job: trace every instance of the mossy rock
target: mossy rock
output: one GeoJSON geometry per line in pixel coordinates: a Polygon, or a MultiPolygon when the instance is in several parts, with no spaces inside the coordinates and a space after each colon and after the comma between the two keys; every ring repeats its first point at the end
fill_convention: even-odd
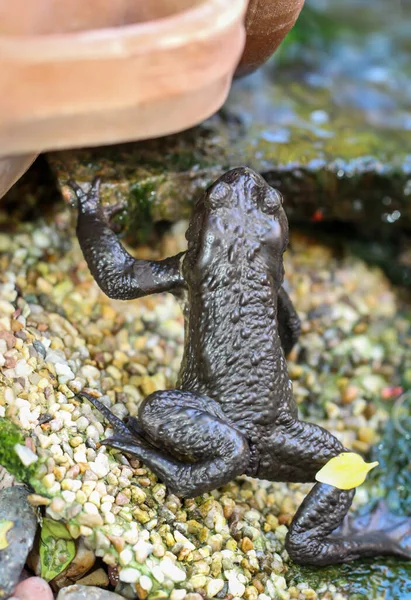
{"type": "Polygon", "coordinates": [[[75,150],[48,154],[48,158],[61,186],[70,176],[83,185],[97,175],[103,179],[103,199],[110,203],[123,202],[126,207],[120,222],[130,234],[150,221],[173,221],[189,215],[193,203],[204,188],[224,171],[233,166],[248,165],[262,173],[270,183],[283,191],[287,212],[291,221],[336,221],[353,223],[362,227],[362,233],[371,237],[411,228],[411,147],[409,130],[411,126],[409,81],[408,38],[403,26],[405,7],[397,14],[388,7],[377,11],[361,10],[348,1],[342,9],[331,2],[321,13],[309,4],[303,10],[300,20],[273,61],[263,70],[246,79],[235,82],[227,103],[219,114],[191,130],[161,139],[102,148],[75,150]],[[354,9],[356,16],[354,25],[352,17],[354,9]]]}

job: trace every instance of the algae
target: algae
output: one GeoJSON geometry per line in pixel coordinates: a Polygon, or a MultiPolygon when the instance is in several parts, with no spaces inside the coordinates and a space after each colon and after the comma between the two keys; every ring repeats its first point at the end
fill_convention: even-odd
{"type": "Polygon", "coordinates": [[[385,558],[377,560],[368,559],[337,566],[320,567],[308,567],[293,565],[286,575],[287,585],[297,585],[303,582],[319,592],[319,598],[321,598],[320,589],[333,584],[338,592],[342,593],[351,600],[404,600],[411,600],[411,566],[409,562],[397,560],[392,558],[385,558]]]}
{"type": "Polygon", "coordinates": [[[20,429],[8,419],[4,418],[0,418],[0,465],[6,468],[8,472],[12,474],[19,482],[29,484],[35,475],[36,465],[24,466],[14,449],[17,444],[24,445],[25,439],[20,429]]]}
{"type": "Polygon", "coordinates": [[[152,221],[150,211],[151,205],[155,200],[155,185],[152,179],[148,179],[140,182],[137,182],[130,186],[130,192],[129,201],[127,204],[127,210],[120,210],[118,214],[112,220],[113,225],[118,227],[130,240],[136,244],[146,242],[152,230],[152,221]]]}
{"type": "Polygon", "coordinates": [[[392,406],[391,418],[387,423],[380,441],[373,450],[371,457],[379,462],[379,474],[370,474],[369,484],[373,498],[383,497],[391,511],[400,514],[411,515],[411,458],[410,454],[411,434],[411,388],[408,388],[392,406]]]}

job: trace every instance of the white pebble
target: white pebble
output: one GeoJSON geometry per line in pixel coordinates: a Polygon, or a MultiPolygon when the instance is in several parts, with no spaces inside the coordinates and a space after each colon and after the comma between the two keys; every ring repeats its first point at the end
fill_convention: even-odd
{"type": "Polygon", "coordinates": [[[109,525],[114,524],[116,519],[115,518],[114,514],[110,512],[109,512],[104,515],[104,519],[105,523],[109,525]]]}
{"type": "Polygon", "coordinates": [[[220,579],[211,579],[208,583],[206,588],[207,596],[209,597],[213,597],[217,594],[223,589],[224,585],[224,580],[220,579]]]}
{"type": "Polygon", "coordinates": [[[100,377],[100,371],[95,367],[91,365],[84,365],[80,370],[81,375],[86,378],[89,383],[91,383],[94,381],[98,381],[100,377]]]}
{"type": "Polygon", "coordinates": [[[170,596],[170,600],[184,600],[184,599],[187,595],[187,591],[183,589],[175,589],[171,592],[170,596]]]}
{"type": "Polygon", "coordinates": [[[98,442],[99,440],[100,435],[97,429],[94,425],[89,425],[86,430],[86,434],[88,438],[92,439],[93,441],[98,442]]]}
{"type": "Polygon", "coordinates": [[[14,447],[14,450],[20,459],[22,463],[26,466],[28,466],[34,463],[38,460],[38,456],[29,448],[25,446],[17,443],[14,447]]]}
{"type": "Polygon", "coordinates": [[[101,505],[100,509],[102,513],[106,515],[107,514],[111,512],[112,506],[113,503],[107,502],[103,502],[101,505]]]}
{"type": "Polygon", "coordinates": [[[150,591],[152,587],[152,583],[151,579],[147,576],[146,575],[142,575],[140,578],[139,583],[140,587],[149,592],[150,591]]]}
{"type": "Polygon", "coordinates": [[[87,463],[86,451],[87,450],[83,449],[78,448],[75,453],[74,451],[73,457],[76,463],[87,463]]]}
{"type": "Polygon", "coordinates": [[[120,581],[124,582],[125,583],[135,583],[139,580],[140,576],[140,572],[136,569],[132,568],[125,568],[120,571],[119,576],[120,581]]]}
{"type": "Polygon", "coordinates": [[[184,548],[188,550],[195,550],[195,545],[191,542],[182,534],[177,530],[174,533],[174,537],[176,541],[177,542],[183,544],[184,548]]]}
{"type": "Polygon", "coordinates": [[[95,461],[88,464],[90,468],[99,478],[103,478],[109,473],[110,469],[109,462],[108,458],[106,454],[101,451],[96,457],[95,461]]]}
{"type": "Polygon", "coordinates": [[[40,248],[48,248],[50,245],[50,239],[49,237],[44,231],[40,230],[35,230],[32,235],[32,238],[34,245],[40,248]]]}
{"type": "Polygon", "coordinates": [[[75,422],[75,426],[76,425],[78,431],[85,431],[89,425],[89,421],[86,417],[82,416],[75,422]]]}
{"type": "Polygon", "coordinates": [[[56,444],[52,444],[50,450],[55,460],[57,456],[63,456],[63,451],[60,445],[56,444]]]}
{"type": "Polygon", "coordinates": [[[152,544],[148,543],[141,539],[134,545],[133,549],[135,553],[136,559],[139,563],[144,563],[151,552],[152,552],[153,548],[152,544]]]}
{"type": "Polygon", "coordinates": [[[0,313],[4,314],[5,315],[10,315],[14,313],[15,311],[15,309],[13,305],[9,302],[3,301],[5,300],[0,300],[0,313]]]}
{"type": "Polygon", "coordinates": [[[66,503],[70,504],[74,502],[75,500],[75,493],[72,491],[68,490],[64,490],[61,494],[66,503]]]}
{"type": "Polygon", "coordinates": [[[245,586],[239,581],[235,575],[229,577],[228,587],[229,589],[229,593],[233,595],[235,597],[241,597],[244,595],[245,591],[245,586]]]}
{"type": "Polygon", "coordinates": [[[100,504],[101,498],[99,493],[95,490],[93,491],[92,491],[89,497],[89,502],[91,502],[98,507],[100,506],[100,504]]]}
{"type": "MultiPolygon", "coordinates": [[[[47,362],[49,362],[55,365],[57,363],[63,364],[67,364],[67,362],[65,356],[63,352],[59,350],[50,350],[47,354],[45,360],[47,362]]],[[[43,345],[45,345],[42,338],[41,342],[42,341],[43,345]]]]}
{"type": "Polygon", "coordinates": [[[160,567],[165,576],[170,579],[174,582],[181,582],[186,580],[186,573],[181,569],[169,558],[165,557],[160,563],[160,567]]]}
{"type": "Polygon", "coordinates": [[[81,489],[82,483],[80,480],[71,480],[71,490],[75,492],[79,491],[81,489]]]}
{"type": "Polygon", "coordinates": [[[121,565],[124,566],[128,565],[133,559],[133,554],[131,550],[127,548],[125,549],[119,553],[119,560],[121,565]]]}
{"type": "Polygon", "coordinates": [[[63,381],[60,381],[64,379],[64,382],[65,383],[70,380],[73,380],[76,376],[67,364],[59,363],[58,361],[55,365],[56,373],[59,378],[59,380],[61,384],[63,381]]]}
{"type": "Polygon", "coordinates": [[[33,372],[33,367],[32,367],[27,363],[25,359],[21,359],[17,361],[15,368],[15,375],[19,377],[21,377],[19,376],[25,377],[29,375],[33,372]]]}
{"type": "Polygon", "coordinates": [[[94,504],[90,502],[85,502],[84,507],[85,512],[90,515],[94,515],[98,514],[98,510],[95,504],[94,504]]]}
{"type": "Polygon", "coordinates": [[[139,537],[139,533],[137,528],[135,522],[131,522],[130,525],[130,529],[125,532],[123,536],[125,542],[134,546],[138,541],[139,537]]]}
{"type": "Polygon", "coordinates": [[[155,579],[161,584],[163,583],[165,578],[163,572],[157,564],[156,566],[152,567],[152,574],[155,579]]]}

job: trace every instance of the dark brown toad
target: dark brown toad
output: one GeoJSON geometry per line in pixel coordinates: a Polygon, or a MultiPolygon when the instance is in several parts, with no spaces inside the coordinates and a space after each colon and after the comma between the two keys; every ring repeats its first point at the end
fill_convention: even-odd
{"type": "MultiPolygon", "coordinates": [[[[224,484],[240,474],[276,481],[314,482],[317,472],[334,457],[346,451],[335,437],[319,426],[299,420],[285,358],[300,334],[299,318],[283,286],[283,254],[288,244],[288,224],[279,193],[267,185],[263,178],[247,168],[237,168],[226,173],[208,189],[195,206],[187,233],[188,251],[162,261],[138,260],[127,253],[108,226],[99,202],[98,181],[86,195],[74,183],[79,203],[78,237],[90,270],[100,287],[109,297],[127,300],[158,292],[173,292],[185,299],[185,350],[176,389],[154,392],[142,402],[138,417],[123,423],[95,398],[83,393],[106,417],[114,429],[114,435],[103,443],[138,457],[178,496],[194,497],[224,484]]],[[[411,558],[410,520],[391,516],[379,511],[338,530],[351,505],[355,489],[340,489],[327,483],[316,483],[293,519],[286,541],[288,553],[297,562],[321,565],[381,554],[393,554],[411,558]]]]}

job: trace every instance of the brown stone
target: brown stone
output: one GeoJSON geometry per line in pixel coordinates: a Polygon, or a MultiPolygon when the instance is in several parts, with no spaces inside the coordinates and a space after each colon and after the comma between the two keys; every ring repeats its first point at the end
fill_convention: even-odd
{"type": "Polygon", "coordinates": [[[241,540],[241,544],[240,545],[243,552],[247,552],[254,549],[254,547],[253,543],[250,538],[246,537],[245,537],[241,540]]]}
{"type": "Polygon", "coordinates": [[[94,554],[90,549],[86,548],[82,539],[79,538],[76,555],[73,560],[64,571],[53,580],[53,587],[60,590],[61,588],[71,584],[84,576],[94,565],[96,559],[94,554]]]}

